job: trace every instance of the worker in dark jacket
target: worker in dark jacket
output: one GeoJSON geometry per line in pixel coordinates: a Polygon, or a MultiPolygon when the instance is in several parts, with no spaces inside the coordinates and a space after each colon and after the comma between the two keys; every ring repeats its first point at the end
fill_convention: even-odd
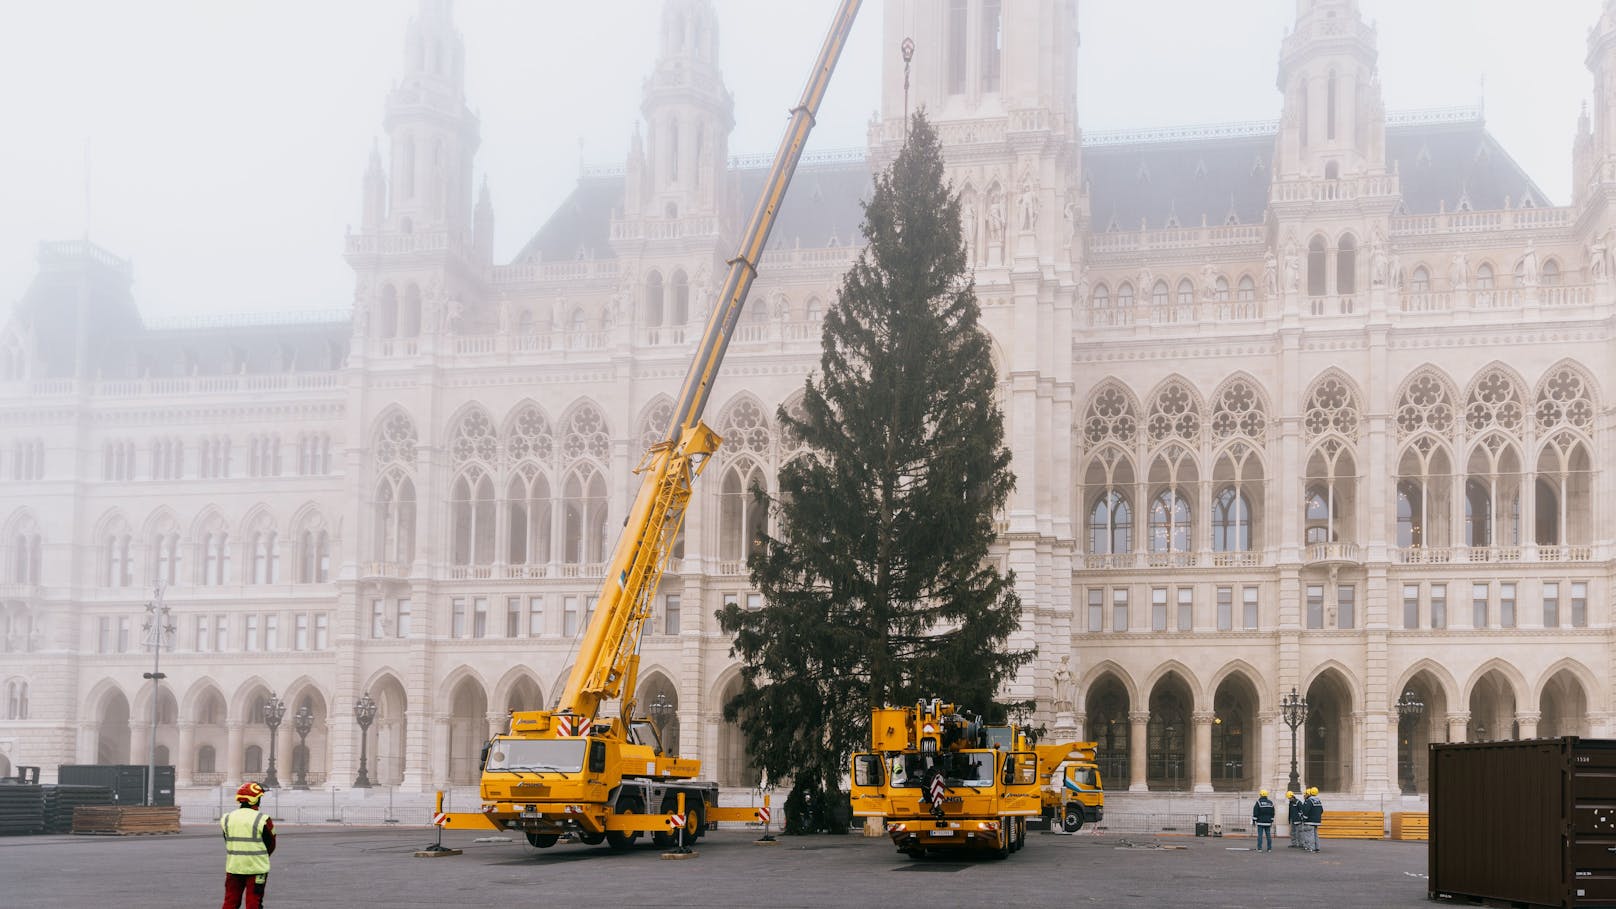
{"type": "Polygon", "coordinates": [[[1319,840],[1319,827],[1322,821],[1324,810],[1322,801],[1319,797],[1317,787],[1309,787],[1307,791],[1307,798],[1303,804],[1304,824],[1306,835],[1304,839],[1304,847],[1310,851],[1316,853],[1320,851],[1319,840]]]}
{"type": "Polygon", "coordinates": [[[1252,821],[1257,831],[1257,851],[1272,851],[1272,827],[1275,816],[1275,805],[1269,797],[1268,790],[1264,789],[1259,792],[1259,797],[1254,804],[1252,816],[1252,821]]]}
{"type": "Polygon", "coordinates": [[[1302,802],[1293,791],[1287,790],[1285,794],[1287,799],[1287,821],[1290,832],[1289,848],[1302,848],[1301,834],[1302,830],[1303,808],[1302,802]]]}

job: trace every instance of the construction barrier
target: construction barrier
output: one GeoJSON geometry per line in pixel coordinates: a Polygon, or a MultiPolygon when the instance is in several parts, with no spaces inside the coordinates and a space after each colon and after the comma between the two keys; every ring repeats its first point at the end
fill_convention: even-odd
{"type": "Polygon", "coordinates": [[[1383,839],[1385,834],[1385,816],[1381,811],[1326,811],[1319,830],[1319,838],[1340,839],[1363,839],[1376,840],[1383,839]]]}
{"type": "Polygon", "coordinates": [[[1428,841],[1428,812],[1392,812],[1390,826],[1390,838],[1394,840],[1417,841],[1428,841]]]}

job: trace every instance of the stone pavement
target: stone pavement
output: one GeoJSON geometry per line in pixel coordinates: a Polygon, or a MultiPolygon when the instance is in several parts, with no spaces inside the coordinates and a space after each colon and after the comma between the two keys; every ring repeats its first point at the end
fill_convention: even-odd
{"type": "MultiPolygon", "coordinates": [[[[648,844],[618,855],[607,848],[562,845],[539,851],[522,842],[476,843],[473,833],[446,833],[445,844],[466,850],[460,857],[416,859],[410,853],[432,841],[431,828],[336,828],[286,826],[266,894],[270,905],[309,907],[523,905],[751,907],[846,906],[965,906],[1250,907],[1416,907],[1425,903],[1426,848],[1422,843],[1327,841],[1317,856],[1287,849],[1282,839],[1272,853],[1250,853],[1251,839],[1030,834],[1028,847],[1007,860],[911,860],[897,854],[887,841],[848,836],[783,837],[777,847],[755,846],[755,830],[717,830],[700,842],[696,859],[664,862],[648,844]]],[[[223,845],[207,827],[190,827],[178,836],[115,837],[0,837],[0,903],[9,909],[79,909],[102,904],[129,909],[216,905],[222,894],[223,845]]]]}

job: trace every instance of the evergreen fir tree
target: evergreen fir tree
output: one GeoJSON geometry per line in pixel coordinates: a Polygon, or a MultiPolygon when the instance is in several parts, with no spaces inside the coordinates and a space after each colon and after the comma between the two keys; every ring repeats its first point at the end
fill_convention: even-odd
{"type": "Polygon", "coordinates": [[[778,501],[753,491],[774,510],[778,529],[752,553],[748,567],[766,605],[752,612],[731,604],[718,615],[742,664],[742,691],[724,707],[727,718],[742,725],[753,761],[771,778],[790,778],[795,786],[787,810],[794,826],[820,828],[844,801],[839,786],[851,753],[867,747],[870,708],[938,697],[1002,720],[1008,706],[995,700],[1001,685],[1034,654],[1006,649],[1007,638],[1019,628],[1020,603],[1010,582],[988,559],[994,517],[1013,487],[990,350],[967,265],[958,198],[946,183],[939,139],[923,113],[914,114],[907,144],[877,182],[864,216],[865,245],[824,322],[820,370],[807,381],[800,420],[782,409],[778,418],[807,451],[780,469],[778,501]]]}

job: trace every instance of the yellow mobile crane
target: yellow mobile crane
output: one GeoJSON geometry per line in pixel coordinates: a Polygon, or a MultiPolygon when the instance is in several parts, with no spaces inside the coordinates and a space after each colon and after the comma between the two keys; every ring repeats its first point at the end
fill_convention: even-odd
{"type": "Polygon", "coordinates": [[[635,470],[643,480],[606,569],[605,578],[572,671],[554,710],[515,711],[507,734],[495,736],[486,747],[481,779],[482,812],[450,813],[444,826],[459,829],[491,828],[523,832],[532,845],[547,848],[569,833],[584,843],[626,848],[647,831],[666,843],[677,818],[690,838],[701,835],[709,821],[752,821],[754,809],[719,807],[716,783],[699,781],[700,761],[669,756],[651,723],[636,715],[635,693],[641,636],[652,609],[653,598],[692,493],[692,484],[722,440],[700,420],[781,204],[861,1],[842,0],[782,142],[687,374],[665,438],[648,450],[635,470]],[[622,703],[618,716],[601,717],[601,705],[616,698],[622,703]]]}
{"type": "Polygon", "coordinates": [[[853,755],[851,798],[855,816],[885,818],[885,828],[900,852],[919,858],[931,851],[976,851],[1003,859],[1026,844],[1026,821],[1041,812],[1040,758],[1015,726],[987,726],[963,710],[934,700],[908,708],[878,708],[872,711],[871,752],[853,755]]]}

